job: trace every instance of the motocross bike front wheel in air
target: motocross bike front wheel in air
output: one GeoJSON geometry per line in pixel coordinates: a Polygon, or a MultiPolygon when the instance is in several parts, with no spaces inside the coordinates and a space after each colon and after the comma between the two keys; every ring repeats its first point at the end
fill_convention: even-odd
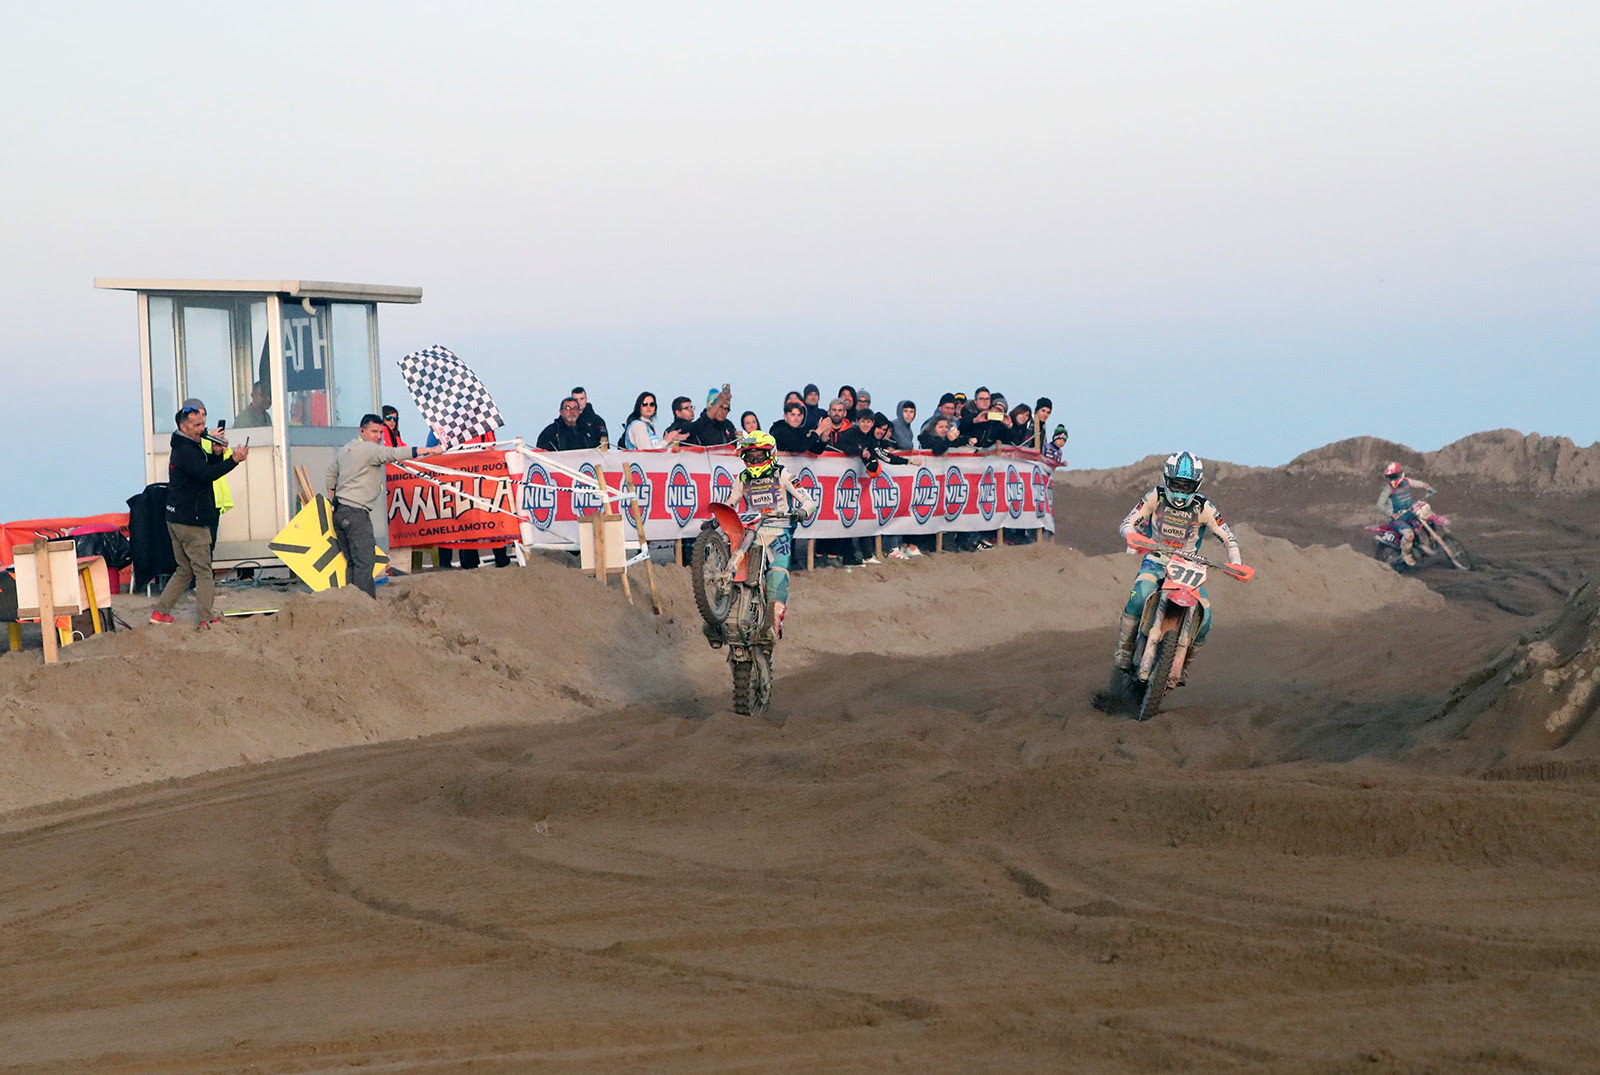
{"type": "Polygon", "coordinates": [[[693,545],[691,557],[691,583],[697,607],[707,625],[718,628],[725,622],[732,604],[732,583],[725,578],[732,551],[721,529],[706,529],[698,535],[693,545]]]}

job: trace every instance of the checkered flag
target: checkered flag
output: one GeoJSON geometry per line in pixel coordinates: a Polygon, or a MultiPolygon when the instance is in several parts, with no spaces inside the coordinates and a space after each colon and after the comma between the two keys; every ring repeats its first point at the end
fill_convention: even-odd
{"type": "Polygon", "coordinates": [[[452,352],[440,344],[407,354],[397,362],[413,399],[423,417],[444,445],[455,445],[504,425],[503,417],[477,375],[452,352]]]}

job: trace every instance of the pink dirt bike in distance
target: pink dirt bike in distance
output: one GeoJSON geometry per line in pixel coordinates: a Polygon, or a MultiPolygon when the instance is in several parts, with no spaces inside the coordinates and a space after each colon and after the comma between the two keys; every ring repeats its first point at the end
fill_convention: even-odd
{"type": "MultiPolygon", "coordinates": [[[[1127,672],[1113,667],[1111,688],[1101,697],[1109,702],[1137,702],[1137,719],[1144,721],[1156,715],[1167,691],[1181,680],[1202,615],[1199,590],[1212,567],[1239,581],[1249,581],[1256,573],[1250,566],[1214,562],[1201,556],[1168,548],[1149,538],[1136,534],[1128,537],[1129,548],[1157,558],[1165,565],[1165,576],[1147,600],[1141,616],[1135,645],[1133,671],[1127,672]]],[[[1103,703],[1100,708],[1115,708],[1103,703]]]]}
{"type": "Polygon", "coordinates": [[[1392,519],[1380,525],[1367,526],[1366,530],[1374,535],[1373,556],[1399,573],[1440,560],[1460,570],[1469,571],[1473,568],[1472,558],[1460,541],[1450,531],[1450,521],[1447,517],[1434,513],[1426,501],[1417,501],[1412,509],[1419,520],[1412,549],[1416,564],[1408,565],[1403,558],[1402,537],[1398,524],[1392,519]]]}

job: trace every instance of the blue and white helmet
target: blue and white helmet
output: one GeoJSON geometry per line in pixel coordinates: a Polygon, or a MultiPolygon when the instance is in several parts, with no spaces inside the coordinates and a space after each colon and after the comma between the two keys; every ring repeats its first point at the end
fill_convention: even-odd
{"type": "Polygon", "coordinates": [[[1179,509],[1188,507],[1203,481],[1203,461],[1187,451],[1168,456],[1163,466],[1162,492],[1168,502],[1179,509]]]}

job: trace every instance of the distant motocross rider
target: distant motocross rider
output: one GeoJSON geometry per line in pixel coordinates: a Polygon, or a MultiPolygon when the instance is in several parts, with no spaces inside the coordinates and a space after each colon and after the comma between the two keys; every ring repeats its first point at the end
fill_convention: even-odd
{"type": "MultiPolygon", "coordinates": [[[[1230,564],[1242,564],[1237,538],[1212,502],[1197,493],[1203,479],[1203,462],[1187,451],[1169,456],[1163,464],[1162,483],[1148,492],[1124,519],[1119,529],[1125,539],[1136,532],[1173,552],[1198,553],[1205,536],[1212,531],[1225,543],[1230,564]]],[[[1132,672],[1134,644],[1144,606],[1165,575],[1165,565],[1148,553],[1144,558],[1124,609],[1114,657],[1115,667],[1132,672]]],[[[1210,629],[1212,617],[1207,591],[1200,587],[1202,619],[1185,664],[1185,678],[1210,629]]]]}
{"type": "Polygon", "coordinates": [[[776,442],[772,435],[763,431],[754,431],[737,441],[736,450],[746,466],[735,478],[727,503],[735,506],[743,496],[747,506],[746,518],[752,513],[759,515],[757,541],[767,546],[766,593],[769,601],[764,632],[767,641],[775,642],[780,637],[787,606],[794,517],[797,506],[799,518],[809,519],[817,512],[817,505],[793,480],[775,458],[776,442]]]}
{"type": "Polygon", "coordinates": [[[1417,563],[1413,548],[1420,521],[1415,510],[1416,501],[1423,498],[1415,494],[1418,488],[1427,490],[1422,496],[1433,496],[1438,491],[1422,478],[1408,477],[1399,462],[1389,462],[1384,469],[1386,484],[1380,493],[1376,506],[1397,527],[1402,540],[1401,551],[1404,562],[1411,567],[1417,563]]]}

